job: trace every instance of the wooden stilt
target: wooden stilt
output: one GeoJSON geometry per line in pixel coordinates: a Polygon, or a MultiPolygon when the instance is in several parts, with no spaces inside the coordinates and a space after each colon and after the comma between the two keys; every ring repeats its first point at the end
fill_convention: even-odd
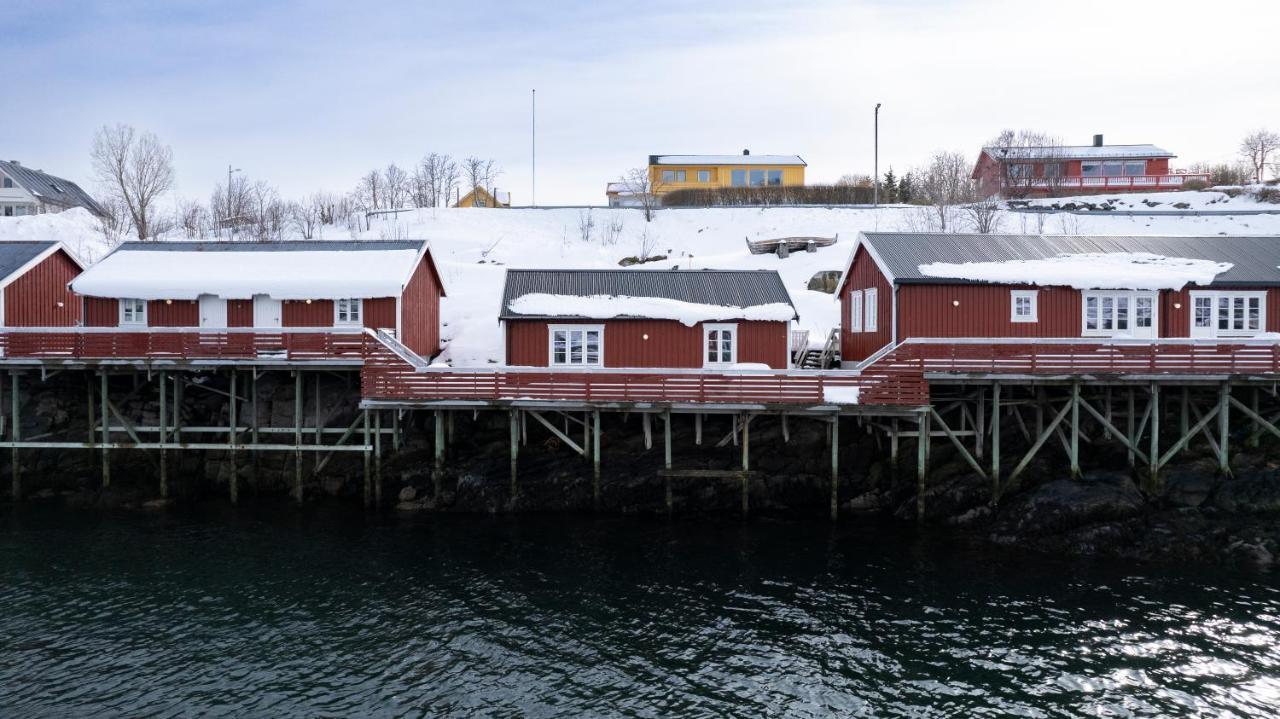
{"type": "Polygon", "coordinates": [[[518,414],[520,426],[520,430],[521,444],[527,446],[528,441],[527,426],[527,415],[523,412],[519,412],[518,414]]]}
{"type": "Polygon", "coordinates": [[[442,477],[444,469],[445,455],[445,445],[444,410],[434,410],[434,437],[433,493],[435,502],[439,502],[442,490],[442,477]]]}
{"type": "Polygon", "coordinates": [[[1247,446],[1251,448],[1256,448],[1259,446],[1262,427],[1256,418],[1260,415],[1259,408],[1259,391],[1256,386],[1251,389],[1250,407],[1254,416],[1251,420],[1251,431],[1248,439],[1247,446]]]}
{"type": "Polygon", "coordinates": [[[917,521],[923,522],[925,514],[925,492],[927,473],[929,443],[931,439],[930,417],[928,413],[920,413],[918,422],[919,426],[917,437],[917,488],[916,507],[917,521]]]}
{"type": "Polygon", "coordinates": [[[584,450],[583,454],[584,458],[590,460],[592,454],[591,437],[591,417],[589,412],[583,412],[582,419],[583,435],[582,446],[584,450]]]}
{"type": "Polygon", "coordinates": [[[975,458],[982,459],[984,455],[986,426],[985,401],[985,389],[979,387],[976,394],[977,400],[975,424],[975,458]]]}
{"type": "Polygon", "coordinates": [[[645,411],[642,415],[642,424],[645,447],[646,451],[652,449],[652,438],[651,413],[645,411]]]}
{"type": "Polygon", "coordinates": [[[601,504],[601,420],[599,410],[593,410],[592,415],[592,422],[593,426],[592,433],[593,491],[593,499],[594,507],[598,510],[601,504]]]}
{"type": "Polygon", "coordinates": [[[182,414],[184,391],[184,382],[178,377],[174,377],[174,383],[172,419],[172,434],[174,445],[181,445],[182,414]]]}
{"type": "Polygon", "coordinates": [[[372,503],[372,480],[371,475],[372,453],[369,410],[362,410],[363,447],[363,501],[366,508],[370,507],[372,503]]]}
{"type": "Polygon", "coordinates": [[[294,468],[295,472],[293,493],[295,501],[300,504],[303,502],[303,472],[302,468],[303,458],[301,447],[303,442],[303,378],[301,370],[295,370],[294,374],[295,382],[294,392],[295,396],[294,418],[295,422],[295,459],[294,468]]]}
{"type": "Polygon", "coordinates": [[[1079,382],[1073,382],[1071,386],[1071,413],[1070,450],[1070,470],[1072,477],[1078,479],[1081,475],[1079,460],[1079,441],[1080,437],[1079,414],[1080,401],[1079,394],[1079,382]]]}
{"type": "Polygon", "coordinates": [[[237,418],[236,414],[237,392],[237,372],[233,368],[230,372],[228,404],[229,422],[229,461],[231,470],[229,488],[230,500],[233,505],[238,502],[238,474],[236,446],[237,440],[237,418]]]}
{"type": "MultiPolygon", "coordinates": [[[[1113,424],[1112,397],[1112,388],[1108,384],[1104,389],[1104,404],[1105,402],[1104,414],[1107,426],[1113,424]]],[[[1111,438],[1111,431],[1109,427],[1105,427],[1103,437],[1108,440],[1111,438]]]]}
{"type": "Polygon", "coordinates": [[[695,413],[695,445],[701,446],[702,442],[703,416],[701,413],[695,413]]]}
{"type": "MultiPolygon", "coordinates": [[[[1126,426],[1127,434],[1130,445],[1137,445],[1138,438],[1135,434],[1136,411],[1135,394],[1134,388],[1130,387],[1127,391],[1126,426]]],[[[1128,462],[1131,467],[1135,467],[1135,454],[1131,448],[1127,452],[1127,458],[1128,462]]]]}
{"type": "Polygon", "coordinates": [[[998,503],[1001,490],[1000,482],[1001,464],[1000,426],[1001,418],[1001,388],[999,382],[992,384],[991,433],[991,462],[990,469],[992,489],[991,501],[993,505],[998,503]]]}
{"type": "Polygon", "coordinates": [[[374,506],[380,508],[382,504],[382,422],[383,411],[375,411],[375,432],[374,441],[375,449],[374,466],[375,470],[374,477],[374,506]]]}
{"type": "Polygon", "coordinates": [[[102,485],[104,489],[110,487],[110,458],[108,445],[110,441],[109,428],[108,385],[108,376],[105,369],[100,369],[100,394],[101,422],[102,460],[102,485]]]}
{"type": "MultiPolygon", "coordinates": [[[[322,443],[323,423],[321,413],[321,372],[315,372],[315,385],[314,389],[315,393],[314,418],[314,444],[319,445],[322,443]]],[[[320,452],[315,452],[315,467],[314,471],[318,473],[321,461],[320,452]]],[[[368,499],[366,499],[366,506],[368,503],[368,499]]]]}
{"type": "Polygon", "coordinates": [[[1159,441],[1160,419],[1160,408],[1159,399],[1160,389],[1158,384],[1152,383],[1150,391],[1151,395],[1150,426],[1150,445],[1148,454],[1149,462],[1149,491],[1154,492],[1158,482],[1160,464],[1159,441]]]}
{"type": "Polygon", "coordinates": [[[789,435],[788,416],[784,411],[781,415],[781,428],[784,444],[789,444],[790,437],[789,435]]]}
{"type": "Polygon", "coordinates": [[[831,520],[835,521],[838,517],[839,460],[839,424],[840,416],[837,412],[832,418],[831,425],[831,471],[830,504],[829,511],[831,520]]]}
{"type": "Polygon", "coordinates": [[[392,429],[392,451],[398,454],[400,450],[401,446],[400,417],[400,410],[396,409],[391,412],[392,429]]]}
{"type": "Polygon", "coordinates": [[[664,475],[665,491],[665,501],[666,511],[669,516],[673,512],[673,502],[670,472],[672,468],[672,417],[670,409],[666,409],[664,413],[664,468],[668,473],[664,475]]]}
{"type": "Polygon", "coordinates": [[[1224,475],[1230,475],[1228,447],[1229,443],[1229,421],[1231,388],[1229,382],[1225,382],[1220,386],[1219,397],[1218,422],[1219,446],[1219,471],[1224,475]]]}
{"type": "Polygon", "coordinates": [[[890,463],[891,476],[896,479],[898,473],[900,448],[899,421],[896,417],[891,420],[890,427],[890,463]]]}
{"type": "Polygon", "coordinates": [[[518,460],[520,435],[519,410],[509,410],[510,454],[510,496],[513,506],[518,490],[518,460]]]}
{"type": "Polygon", "coordinates": [[[167,374],[162,371],[159,375],[159,434],[161,447],[159,451],[159,485],[160,497],[164,499],[168,498],[169,492],[167,470],[167,452],[164,446],[167,442],[168,409],[167,404],[167,374]]]}
{"type": "Polygon", "coordinates": [[[11,371],[11,437],[15,445],[11,451],[11,496],[14,503],[22,498],[21,483],[21,468],[19,450],[15,444],[21,441],[20,422],[20,397],[19,374],[11,371]]]}
{"type": "Polygon", "coordinates": [[[1189,433],[1190,421],[1190,412],[1189,387],[1183,386],[1181,390],[1179,425],[1179,430],[1180,436],[1185,436],[1189,433]]]}
{"type": "Polygon", "coordinates": [[[743,415],[740,423],[741,429],[741,468],[743,472],[750,471],[749,467],[750,463],[749,454],[749,423],[750,419],[749,415],[743,415]]]}

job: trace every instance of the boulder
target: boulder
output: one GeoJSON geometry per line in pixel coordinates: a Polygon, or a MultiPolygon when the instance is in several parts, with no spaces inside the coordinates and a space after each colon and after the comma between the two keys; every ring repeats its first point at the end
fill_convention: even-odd
{"type": "Polygon", "coordinates": [[[1164,492],[1163,499],[1167,504],[1177,507],[1200,507],[1211,495],[1218,484],[1217,467],[1213,461],[1208,461],[1171,467],[1163,473],[1164,492]]]}
{"type": "Polygon", "coordinates": [[[1275,470],[1259,469],[1239,473],[1235,478],[1222,482],[1214,495],[1213,506],[1225,512],[1250,513],[1280,512],[1280,477],[1275,470]]]}
{"type": "Polygon", "coordinates": [[[1127,473],[1112,471],[1087,472],[1080,480],[1055,480],[1041,485],[1011,500],[1001,511],[1003,530],[1021,534],[1045,533],[1068,530],[1090,524],[1128,518],[1138,513],[1144,507],[1144,498],[1127,473]]]}
{"type": "Polygon", "coordinates": [[[399,491],[398,498],[401,503],[412,502],[417,498],[417,490],[412,486],[406,486],[399,491]]]}

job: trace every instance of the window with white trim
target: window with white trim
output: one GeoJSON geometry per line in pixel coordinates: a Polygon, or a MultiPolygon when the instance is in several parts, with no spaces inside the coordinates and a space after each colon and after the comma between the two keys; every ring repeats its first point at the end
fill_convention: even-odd
{"type": "Polygon", "coordinates": [[[878,327],[878,293],[876,288],[869,288],[864,291],[864,313],[863,330],[866,332],[876,332],[878,327]]]}
{"type": "Polygon", "coordinates": [[[704,340],[704,366],[724,366],[733,364],[737,362],[737,327],[733,324],[703,324],[704,340]]]}
{"type": "Polygon", "coordinates": [[[1252,291],[1247,292],[1191,292],[1192,312],[1190,333],[1192,337],[1235,337],[1256,335],[1266,330],[1266,291],[1252,291]]]}
{"type": "Polygon", "coordinates": [[[711,180],[711,170],[699,170],[697,175],[699,183],[709,183],[711,180]]]}
{"type": "Polygon", "coordinates": [[[687,174],[687,170],[663,170],[661,176],[662,182],[667,183],[678,182],[682,183],[686,181],[687,174]]]}
{"type": "Polygon", "coordinates": [[[122,326],[147,326],[147,301],[142,299],[126,298],[119,300],[120,314],[120,319],[119,324],[122,326]]]}
{"type": "Polygon", "coordinates": [[[1154,338],[1156,334],[1156,293],[1148,291],[1093,291],[1083,293],[1083,336],[1118,336],[1125,335],[1142,338],[1154,338]]]}
{"type": "Polygon", "coordinates": [[[350,325],[359,326],[362,322],[362,299],[358,298],[344,298],[335,301],[335,325],[350,325]]]}
{"type": "Polygon", "coordinates": [[[549,329],[550,342],[549,355],[549,366],[602,366],[603,348],[603,325],[551,325],[549,329]]]}
{"type": "Polygon", "coordinates": [[[848,332],[855,333],[863,331],[863,294],[862,290],[853,290],[850,292],[848,326],[848,332]]]}
{"type": "Polygon", "coordinates": [[[1031,323],[1038,322],[1038,290],[1011,290],[1011,321],[1015,323],[1031,323]]]}

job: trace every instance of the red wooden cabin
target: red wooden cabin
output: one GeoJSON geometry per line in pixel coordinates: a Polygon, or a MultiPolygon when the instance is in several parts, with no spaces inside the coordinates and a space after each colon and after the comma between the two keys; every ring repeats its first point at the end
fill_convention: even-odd
{"type": "Polygon", "coordinates": [[[0,309],[0,316],[4,327],[71,327],[81,323],[81,308],[79,300],[68,288],[68,284],[85,269],[80,261],[59,242],[53,241],[0,241],[0,309]]]}
{"type": "Polygon", "coordinates": [[[1102,135],[1095,135],[1093,145],[1026,147],[983,147],[971,176],[984,196],[1023,197],[1122,192],[1181,190],[1190,180],[1209,182],[1208,174],[1170,173],[1169,161],[1176,155],[1153,145],[1104,145],[1102,135]]]}
{"type": "Polygon", "coordinates": [[[283,335],[293,328],[353,333],[365,328],[387,330],[413,351],[427,358],[440,350],[439,303],[446,293],[425,241],[400,241],[178,242],[126,242],[71,282],[71,289],[83,297],[85,326],[144,332],[158,328],[241,329],[283,335]]]}
{"type": "Polygon", "coordinates": [[[837,290],[842,306],[841,349],[846,366],[866,359],[883,348],[913,338],[993,339],[998,338],[1095,338],[1099,341],[1186,338],[1223,341],[1262,337],[1280,331],[1280,236],[1233,237],[976,235],[919,233],[861,233],[837,290]]]}
{"type": "Polygon", "coordinates": [[[775,369],[788,368],[789,323],[798,317],[780,275],[771,271],[665,270],[508,270],[500,319],[503,324],[508,366],[583,368],[729,368],[760,364],[775,369]]]}

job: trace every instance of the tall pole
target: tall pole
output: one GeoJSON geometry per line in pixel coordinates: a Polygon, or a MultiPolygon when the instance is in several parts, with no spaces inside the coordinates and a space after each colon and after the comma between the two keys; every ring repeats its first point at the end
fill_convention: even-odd
{"type": "Polygon", "coordinates": [[[531,206],[536,206],[536,89],[531,89],[531,163],[532,167],[531,172],[531,195],[530,202],[531,206]]]}
{"type": "Polygon", "coordinates": [[[874,114],[874,153],[873,176],[873,206],[878,207],[878,195],[880,179],[878,171],[878,116],[881,103],[876,103],[874,114]]]}

